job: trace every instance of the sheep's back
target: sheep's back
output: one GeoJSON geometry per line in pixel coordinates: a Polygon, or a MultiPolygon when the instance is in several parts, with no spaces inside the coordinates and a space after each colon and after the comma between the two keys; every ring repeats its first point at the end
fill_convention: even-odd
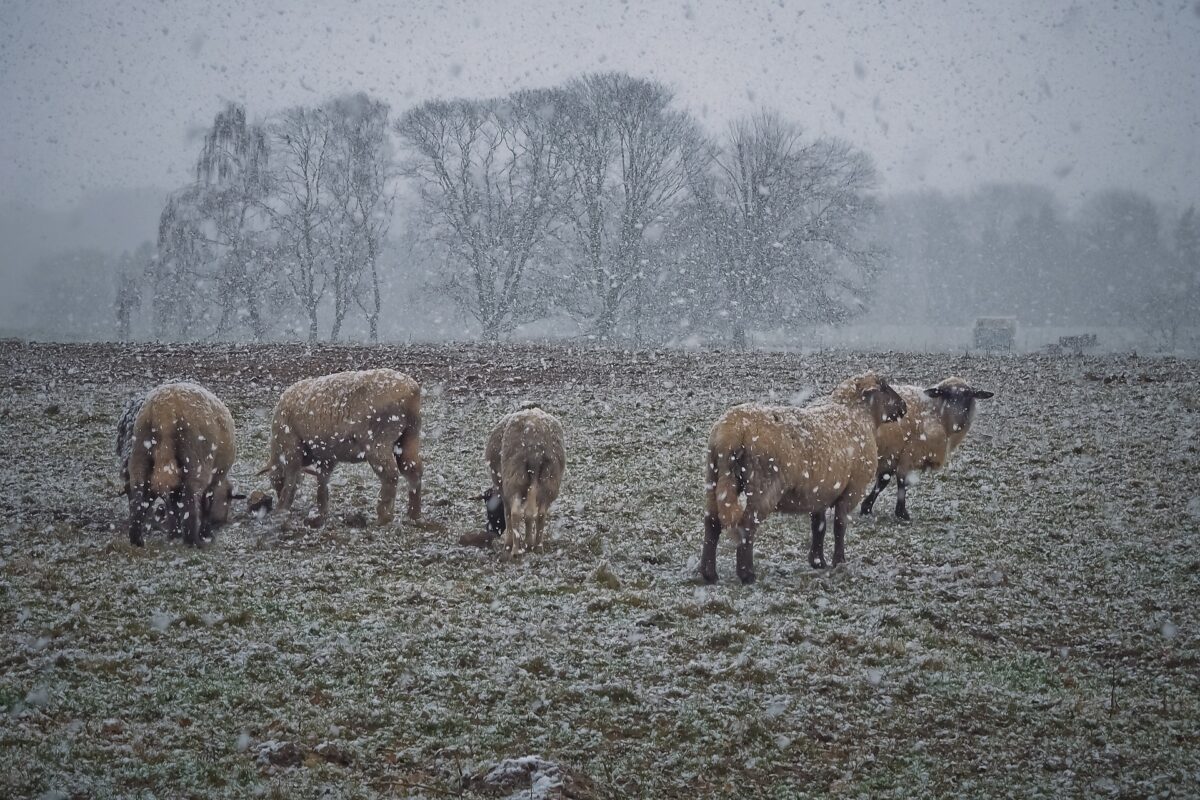
{"type": "Polygon", "coordinates": [[[510,485],[521,481],[521,476],[533,473],[557,483],[565,468],[565,448],[561,423],[553,416],[539,409],[526,409],[505,416],[492,431],[485,449],[485,456],[494,479],[510,485]]]}
{"type": "Polygon", "coordinates": [[[180,382],[162,385],[151,390],[144,396],[133,423],[129,463],[130,482],[140,483],[146,480],[153,465],[155,443],[167,436],[173,436],[175,460],[195,482],[202,484],[209,480],[213,472],[225,473],[231,468],[236,456],[234,423],[230,412],[222,401],[205,388],[194,383],[180,382]]]}
{"type": "Polygon", "coordinates": [[[413,378],[389,368],[338,373],[301,380],[285,390],[276,406],[274,427],[277,435],[279,427],[286,426],[302,440],[337,450],[339,445],[355,443],[354,448],[361,448],[362,443],[380,437],[389,444],[393,444],[409,425],[419,425],[420,407],[420,386],[413,378]]]}
{"type": "Polygon", "coordinates": [[[742,463],[748,467],[748,482],[761,481],[769,494],[779,495],[782,510],[805,511],[827,508],[843,494],[861,495],[874,477],[877,452],[872,429],[866,415],[843,404],[830,402],[802,408],[748,404],[729,409],[716,423],[710,436],[710,448],[730,454],[740,449],[742,463]]]}

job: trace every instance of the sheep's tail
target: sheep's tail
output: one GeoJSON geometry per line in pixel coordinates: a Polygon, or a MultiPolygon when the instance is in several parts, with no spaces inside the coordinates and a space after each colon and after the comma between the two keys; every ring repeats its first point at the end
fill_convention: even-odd
{"type": "Polygon", "coordinates": [[[178,487],[181,481],[181,476],[177,462],[176,445],[174,431],[158,429],[151,452],[152,468],[150,480],[151,490],[157,494],[163,495],[178,487]]]}
{"type": "Polygon", "coordinates": [[[744,492],[744,470],[745,448],[740,446],[730,449],[711,446],[709,456],[709,508],[715,510],[723,530],[734,531],[741,520],[742,510],[738,500],[738,495],[744,492]]]}

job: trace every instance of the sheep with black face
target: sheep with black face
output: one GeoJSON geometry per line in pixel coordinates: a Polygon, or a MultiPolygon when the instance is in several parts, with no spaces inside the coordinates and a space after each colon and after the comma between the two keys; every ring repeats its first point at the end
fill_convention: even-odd
{"type": "Polygon", "coordinates": [[[879,455],[875,485],[862,503],[861,514],[870,514],[876,500],[894,475],[897,479],[896,516],[904,520],[912,519],[906,507],[907,491],[913,473],[942,469],[967,435],[976,414],[976,401],[993,397],[993,392],[977,389],[959,377],[950,377],[928,388],[912,385],[895,386],[896,390],[908,405],[909,413],[896,424],[880,428],[877,440],[879,455]]]}

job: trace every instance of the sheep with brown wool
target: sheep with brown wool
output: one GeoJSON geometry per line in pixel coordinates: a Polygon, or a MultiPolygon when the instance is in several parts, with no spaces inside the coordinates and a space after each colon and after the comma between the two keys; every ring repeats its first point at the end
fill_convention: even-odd
{"type": "Polygon", "coordinates": [[[875,485],[862,503],[861,514],[870,514],[876,500],[894,475],[897,479],[896,516],[904,520],[912,519],[906,507],[907,490],[912,473],[943,468],[969,431],[976,412],[976,400],[993,398],[993,392],[976,389],[961,378],[950,377],[928,388],[912,385],[895,386],[896,390],[905,401],[910,411],[897,424],[881,427],[877,439],[879,456],[875,485]]]}
{"type": "Polygon", "coordinates": [[[742,404],[729,409],[715,422],[709,437],[706,490],[705,537],[699,572],[707,583],[717,582],[716,551],[722,531],[728,531],[737,543],[737,575],[743,583],[754,582],[753,547],[757,527],[773,512],[810,514],[812,530],[808,563],[816,569],[826,566],[823,549],[827,509],[834,509],[834,565],[844,562],[844,539],[850,510],[858,504],[874,476],[877,461],[876,432],[880,426],[905,415],[905,403],[888,383],[871,372],[843,381],[826,399],[804,408],[742,404]]]}
{"type": "Polygon", "coordinates": [[[234,422],[226,405],[206,389],[193,383],[181,382],[162,385],[131,401],[118,425],[118,451],[122,457],[122,472],[130,509],[129,536],[131,544],[143,547],[145,530],[149,526],[156,499],[163,498],[168,530],[174,533],[182,530],[184,541],[192,547],[211,537],[213,528],[228,521],[232,491],[229,474],[236,456],[234,422]]]}
{"type": "Polygon", "coordinates": [[[376,514],[381,525],[392,522],[398,484],[402,475],[408,482],[408,517],[420,519],[423,462],[420,455],[421,387],[412,377],[391,369],[372,369],[337,373],[298,381],[283,392],[274,410],[267,466],[258,474],[269,474],[281,510],[291,508],[301,474],[307,472],[317,477],[317,510],[309,520],[315,526],[323,523],[328,512],[330,476],[338,463],[368,462],[382,483],[376,514]]]}
{"type": "Polygon", "coordinates": [[[528,404],[520,410],[503,417],[491,432],[485,447],[485,458],[494,484],[482,496],[487,504],[488,534],[493,535],[505,534],[504,549],[509,556],[515,556],[518,548],[517,528],[523,524],[526,551],[542,546],[548,509],[558,496],[566,463],[562,424],[557,418],[533,404],[528,404]]]}

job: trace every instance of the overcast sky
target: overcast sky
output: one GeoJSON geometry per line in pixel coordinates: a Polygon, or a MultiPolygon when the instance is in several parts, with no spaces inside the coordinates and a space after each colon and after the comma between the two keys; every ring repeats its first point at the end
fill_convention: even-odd
{"type": "Polygon", "coordinates": [[[1200,202],[1200,1],[1075,3],[1034,0],[970,2],[582,2],[266,2],[103,0],[0,2],[0,198],[63,207],[85,193],[112,187],[176,187],[187,180],[199,146],[197,137],[226,99],[241,100],[256,119],[295,103],[315,103],[335,93],[366,89],[400,110],[432,96],[489,96],[524,87],[550,85],[585,71],[622,70],[663,80],[714,131],[730,118],[765,105],[777,108],[812,131],[844,137],[875,156],[889,192],[929,186],[956,190],[994,179],[1047,183],[1071,204],[1088,192],[1115,185],[1137,188],[1170,203],[1200,202]]]}

